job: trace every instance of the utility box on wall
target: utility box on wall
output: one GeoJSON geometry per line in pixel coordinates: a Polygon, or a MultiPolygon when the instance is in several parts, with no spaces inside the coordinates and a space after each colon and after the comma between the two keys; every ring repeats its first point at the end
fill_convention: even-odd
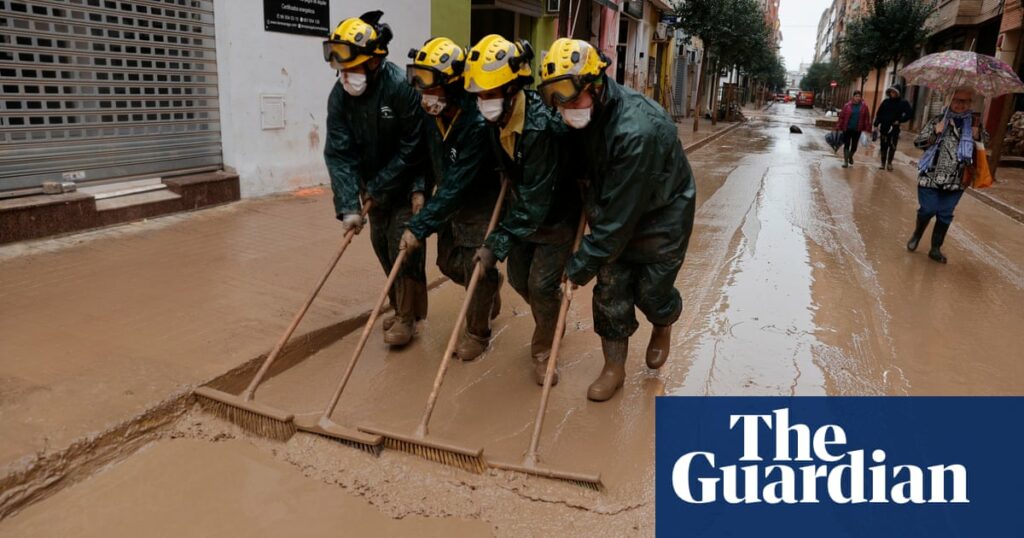
{"type": "Polygon", "coordinates": [[[284,95],[276,94],[261,94],[260,99],[261,129],[266,130],[284,129],[286,125],[285,118],[285,106],[284,95]]]}

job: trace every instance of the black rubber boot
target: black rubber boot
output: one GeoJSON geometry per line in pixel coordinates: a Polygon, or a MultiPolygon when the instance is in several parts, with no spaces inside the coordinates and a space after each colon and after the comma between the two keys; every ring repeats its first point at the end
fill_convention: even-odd
{"type": "Polygon", "coordinates": [[[850,159],[849,152],[850,151],[845,148],[844,147],[844,152],[843,163],[842,168],[848,168],[850,163],[850,159]]]}
{"type": "Polygon", "coordinates": [[[932,217],[922,217],[918,215],[915,229],[912,236],[907,244],[907,250],[913,252],[918,248],[920,240],[932,217]]]}
{"type": "Polygon", "coordinates": [[[947,259],[943,254],[940,249],[943,243],[950,224],[936,221],[933,230],[931,248],[928,254],[929,258],[935,261],[943,264],[947,263],[947,259]]]}

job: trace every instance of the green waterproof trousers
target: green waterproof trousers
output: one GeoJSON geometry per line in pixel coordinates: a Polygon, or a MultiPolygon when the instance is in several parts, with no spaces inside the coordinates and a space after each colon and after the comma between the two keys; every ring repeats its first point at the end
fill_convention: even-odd
{"type": "Polygon", "coordinates": [[[639,328],[634,309],[639,308],[653,325],[669,326],[678,319],[682,310],[681,295],[673,285],[684,260],[680,260],[653,263],[630,263],[619,260],[603,266],[599,269],[593,295],[593,311],[595,330],[600,337],[611,340],[621,340],[629,337],[639,328]]]}
{"type": "MultiPolygon", "coordinates": [[[[427,316],[427,296],[425,266],[426,250],[425,246],[408,255],[394,285],[389,292],[390,304],[399,318],[421,320],[427,316]]],[[[401,237],[412,214],[410,205],[404,205],[391,208],[374,208],[368,213],[371,241],[375,253],[386,274],[390,271],[398,254],[401,237]]]]}
{"type": "Polygon", "coordinates": [[[507,260],[507,268],[509,281],[513,288],[529,303],[535,323],[535,327],[531,343],[531,354],[535,360],[545,360],[550,351],[555,331],[562,296],[560,286],[566,263],[571,254],[573,240],[570,236],[567,240],[554,243],[538,243],[526,241],[515,241],[511,247],[507,260]]]}
{"type": "MultiPolygon", "coordinates": [[[[438,234],[438,251],[437,264],[442,273],[458,285],[467,286],[476,265],[473,260],[476,251],[483,242],[488,222],[464,222],[452,221],[441,228],[438,234]]],[[[469,306],[466,322],[466,329],[472,335],[482,340],[491,337],[490,324],[490,316],[493,304],[500,285],[500,274],[496,268],[492,268],[482,275],[469,306]]]]}

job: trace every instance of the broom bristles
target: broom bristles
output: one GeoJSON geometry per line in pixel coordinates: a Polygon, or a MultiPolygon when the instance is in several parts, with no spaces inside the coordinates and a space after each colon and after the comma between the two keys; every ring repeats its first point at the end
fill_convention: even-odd
{"type": "Polygon", "coordinates": [[[313,431],[307,432],[317,436],[317,437],[329,440],[364,451],[374,456],[379,456],[383,449],[383,445],[379,444],[373,445],[359,442],[334,436],[328,435],[313,431]]]}
{"type": "Polygon", "coordinates": [[[284,421],[249,410],[226,404],[217,400],[215,400],[198,395],[197,400],[202,404],[203,408],[222,419],[256,435],[280,441],[288,441],[296,431],[296,425],[290,421],[284,421]]]}
{"type": "Polygon", "coordinates": [[[458,468],[477,474],[483,473],[486,467],[485,463],[481,457],[455,453],[447,450],[388,437],[384,437],[384,446],[390,449],[397,450],[415,455],[428,460],[458,468]]]}

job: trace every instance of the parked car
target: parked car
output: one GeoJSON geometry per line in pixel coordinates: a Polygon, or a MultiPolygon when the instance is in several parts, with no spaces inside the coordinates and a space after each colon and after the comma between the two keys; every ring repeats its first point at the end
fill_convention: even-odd
{"type": "Polygon", "coordinates": [[[813,108],[814,104],[814,93],[811,91],[802,91],[797,94],[796,99],[796,107],[802,107],[813,108]]]}

